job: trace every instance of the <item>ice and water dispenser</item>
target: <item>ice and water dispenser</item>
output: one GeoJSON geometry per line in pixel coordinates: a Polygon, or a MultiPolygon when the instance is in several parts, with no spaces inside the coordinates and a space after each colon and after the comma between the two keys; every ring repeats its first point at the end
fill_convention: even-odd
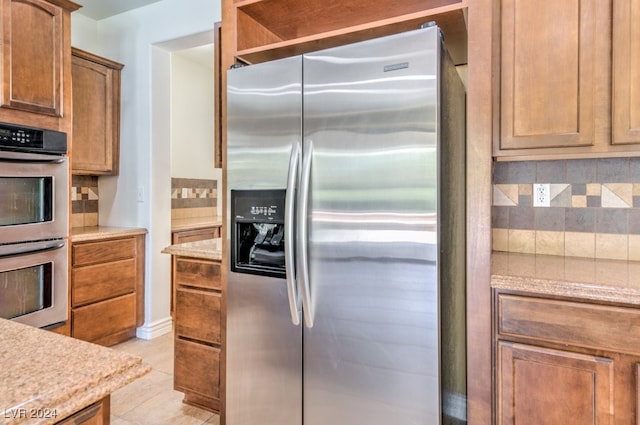
{"type": "Polygon", "coordinates": [[[284,227],[285,199],[285,189],[280,190],[231,190],[231,269],[233,272],[285,278],[284,227]]]}

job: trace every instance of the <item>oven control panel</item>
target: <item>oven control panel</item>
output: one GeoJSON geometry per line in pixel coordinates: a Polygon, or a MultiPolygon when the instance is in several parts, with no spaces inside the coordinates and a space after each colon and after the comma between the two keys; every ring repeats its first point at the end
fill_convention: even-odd
{"type": "Polygon", "coordinates": [[[0,123],[0,149],[30,152],[35,152],[58,153],[62,154],[66,153],[66,134],[55,131],[29,127],[20,126],[4,123],[0,123]]]}

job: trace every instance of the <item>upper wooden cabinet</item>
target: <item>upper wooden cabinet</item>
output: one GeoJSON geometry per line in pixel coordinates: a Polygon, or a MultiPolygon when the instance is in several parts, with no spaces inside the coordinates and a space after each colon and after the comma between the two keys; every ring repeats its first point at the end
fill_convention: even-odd
{"type": "Polygon", "coordinates": [[[0,0],[2,22],[2,85],[0,89],[0,120],[4,121],[48,128],[68,132],[70,128],[71,107],[70,91],[67,87],[70,77],[70,59],[68,53],[70,46],[70,12],[79,8],[79,5],[67,0],[0,0]]]}
{"type": "Polygon", "coordinates": [[[118,63],[72,47],[73,120],[73,129],[74,143],[72,149],[72,173],[77,174],[102,175],[117,175],[119,162],[120,99],[120,75],[123,65],[118,63]]]}
{"type": "Polygon", "coordinates": [[[495,140],[494,152],[495,156],[551,157],[580,157],[627,154],[640,151],[640,133],[640,85],[634,82],[640,77],[640,56],[636,52],[640,46],[640,31],[632,25],[640,18],[640,0],[621,0],[613,2],[594,0],[563,0],[552,2],[541,2],[534,0],[498,0],[500,16],[500,53],[496,75],[500,75],[499,120],[500,135],[495,140]]]}
{"type": "Polygon", "coordinates": [[[226,0],[223,6],[223,22],[231,22],[236,30],[232,42],[236,57],[249,64],[284,57],[417,28],[424,23],[434,20],[443,29],[449,49],[456,64],[466,63],[466,28],[465,15],[467,0],[405,0],[391,4],[386,0],[316,0],[303,2],[295,0],[226,0]]]}

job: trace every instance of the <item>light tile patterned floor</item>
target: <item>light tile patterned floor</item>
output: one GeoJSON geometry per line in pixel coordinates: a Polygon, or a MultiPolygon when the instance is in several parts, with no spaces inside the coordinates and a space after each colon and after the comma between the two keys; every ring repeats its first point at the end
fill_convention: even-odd
{"type": "Polygon", "coordinates": [[[111,348],[141,356],[144,362],[152,365],[152,371],[148,374],[112,394],[111,401],[111,425],[219,425],[219,416],[204,410],[182,403],[183,394],[173,390],[173,334],[170,333],[152,340],[132,339],[111,348]]]}

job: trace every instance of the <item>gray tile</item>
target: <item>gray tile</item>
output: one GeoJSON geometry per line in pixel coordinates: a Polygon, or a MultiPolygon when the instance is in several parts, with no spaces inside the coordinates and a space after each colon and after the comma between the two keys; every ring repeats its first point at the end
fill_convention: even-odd
{"type": "Polygon", "coordinates": [[[493,184],[505,184],[509,183],[508,176],[508,170],[510,162],[494,162],[493,167],[493,184]]]}
{"type": "Polygon", "coordinates": [[[535,225],[535,221],[534,208],[524,207],[510,207],[509,212],[509,223],[510,229],[533,230],[535,225]]]}
{"type": "Polygon", "coordinates": [[[629,234],[633,234],[635,235],[640,234],[640,209],[630,209],[628,213],[629,229],[629,234]]]}
{"type": "Polygon", "coordinates": [[[514,207],[502,206],[492,206],[492,228],[496,228],[507,229],[509,228],[509,209],[514,207]]]}
{"type": "Polygon", "coordinates": [[[536,162],[532,161],[524,161],[522,162],[513,162],[509,163],[508,174],[508,180],[506,183],[516,184],[514,183],[532,183],[535,181],[536,171],[536,162]]]}
{"type": "Polygon", "coordinates": [[[587,159],[583,160],[566,160],[566,183],[591,183],[596,182],[597,170],[597,160],[593,159],[587,159]]]}
{"type": "Polygon", "coordinates": [[[635,157],[629,159],[630,163],[630,182],[635,183],[640,183],[640,158],[635,157]]]}
{"type": "Polygon", "coordinates": [[[586,195],[586,184],[584,183],[575,183],[571,185],[571,194],[574,195],[586,195]]]}
{"type": "Polygon", "coordinates": [[[620,208],[598,208],[596,211],[596,233],[623,234],[628,234],[628,209],[620,208]]]}
{"type": "Polygon", "coordinates": [[[629,171],[629,158],[604,158],[597,160],[597,181],[600,183],[620,183],[629,182],[630,178],[629,171]]]}
{"type": "Polygon", "coordinates": [[[543,183],[563,183],[565,180],[565,161],[561,160],[556,160],[554,161],[538,161],[536,164],[536,182],[543,183]]]}
{"type": "Polygon", "coordinates": [[[595,196],[587,195],[587,207],[593,207],[597,208],[601,207],[601,196],[595,196]]]}
{"type": "Polygon", "coordinates": [[[592,208],[567,208],[565,211],[565,232],[584,232],[591,233],[595,232],[595,210],[592,208]]]}
{"type": "Polygon", "coordinates": [[[84,202],[82,201],[71,201],[72,209],[71,213],[74,214],[79,214],[84,213],[84,202]]]}
{"type": "Polygon", "coordinates": [[[521,206],[532,207],[532,196],[530,195],[519,195],[518,205],[521,206]]]}
{"type": "Polygon", "coordinates": [[[85,200],[81,202],[84,204],[84,212],[87,213],[98,213],[99,204],[99,200],[85,200]]]}
{"type": "Polygon", "coordinates": [[[564,231],[565,225],[565,208],[557,208],[553,207],[549,208],[544,208],[535,208],[535,230],[550,231],[564,231]]]}
{"type": "Polygon", "coordinates": [[[640,208],[640,196],[633,196],[633,207],[636,208],[640,208]]]}

